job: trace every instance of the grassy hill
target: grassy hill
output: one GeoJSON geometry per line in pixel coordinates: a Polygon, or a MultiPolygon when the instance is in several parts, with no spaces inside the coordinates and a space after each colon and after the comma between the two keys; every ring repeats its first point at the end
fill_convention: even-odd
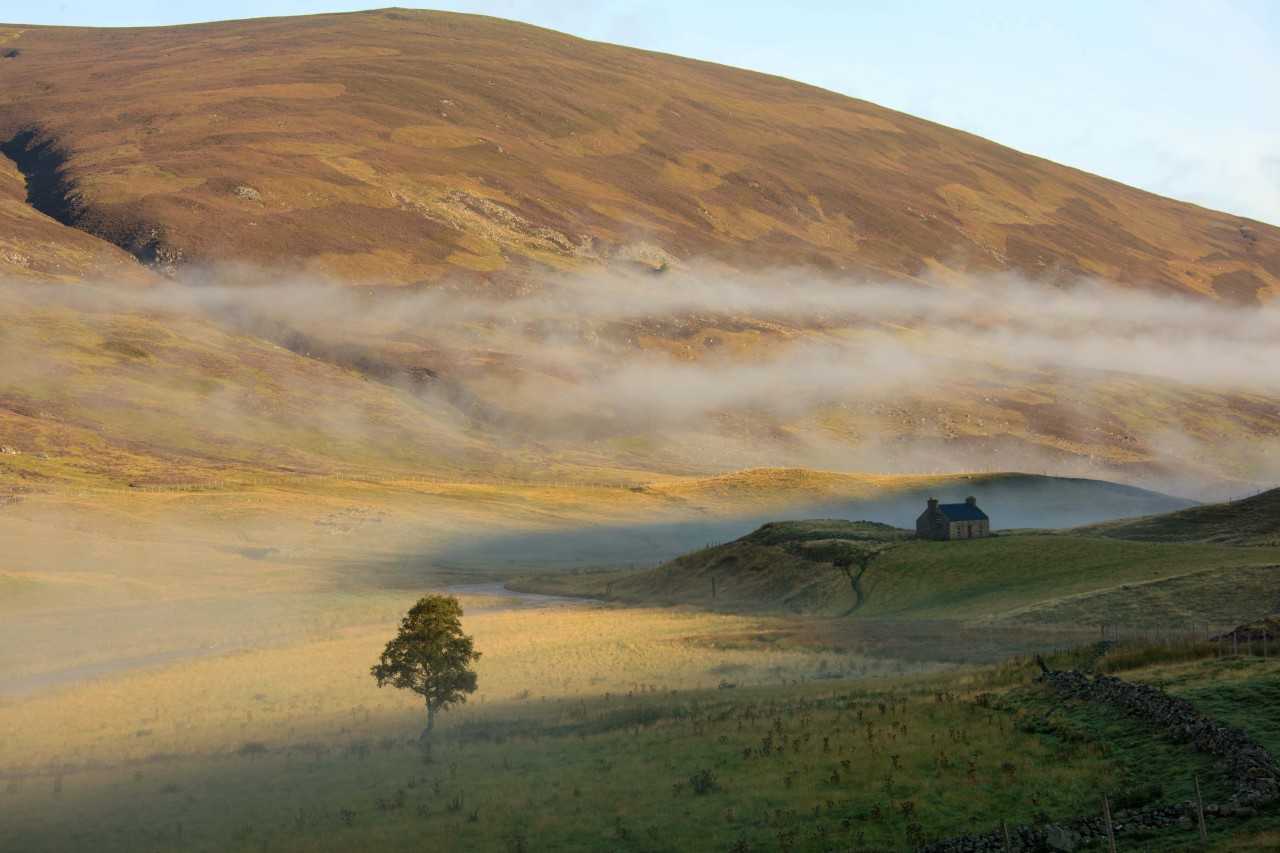
{"type": "MultiPolygon", "coordinates": [[[[1012,532],[981,540],[950,542],[916,541],[909,532],[878,524],[831,520],[770,523],[735,541],[687,554],[650,571],[572,575],[521,582],[520,588],[596,596],[628,603],[684,603],[717,609],[842,615],[860,619],[993,620],[1043,624],[1181,625],[1210,622],[1220,624],[1263,616],[1278,606],[1274,591],[1280,576],[1280,547],[1238,547],[1214,541],[1133,541],[1096,535],[1096,527],[1058,533],[1012,532]],[[883,549],[860,579],[865,601],[859,606],[851,582],[835,564],[843,549],[864,547],[870,541],[883,549]]],[[[1195,509],[1163,516],[1171,525],[1195,509]]]]}
{"type": "Polygon", "coordinates": [[[1081,531],[1086,534],[1141,541],[1182,542],[1206,542],[1237,545],[1280,546],[1280,489],[1273,489],[1241,500],[1194,507],[1176,512],[1100,524],[1081,531]]]}
{"type": "Polygon", "coordinates": [[[653,565],[712,543],[738,539],[766,522],[784,520],[790,523],[768,528],[792,532],[798,520],[819,517],[861,518],[888,525],[911,526],[930,496],[957,501],[976,491],[999,527],[1022,526],[1065,528],[1086,521],[1182,508],[1188,501],[1153,492],[1103,481],[1021,474],[865,475],[769,467],[709,477],[670,477],[626,489],[623,494],[634,503],[667,510],[665,516],[559,530],[496,531],[487,536],[472,536],[450,545],[438,558],[452,565],[516,575],[539,571],[556,572],[625,565],[653,565]]]}
{"type": "Polygon", "coordinates": [[[1159,197],[869,103],[764,74],[584,40],[522,24],[477,16],[384,8],[369,12],[133,29],[2,26],[0,39],[14,55],[0,64],[0,143],[39,180],[38,207],[165,270],[201,260],[295,266],[370,281],[418,282],[459,275],[637,262],[651,267],[694,257],[715,258],[742,269],[788,264],[913,279],[938,270],[1013,270],[1036,276],[1094,276],[1117,282],[1252,303],[1280,290],[1280,229],[1159,197]]]}

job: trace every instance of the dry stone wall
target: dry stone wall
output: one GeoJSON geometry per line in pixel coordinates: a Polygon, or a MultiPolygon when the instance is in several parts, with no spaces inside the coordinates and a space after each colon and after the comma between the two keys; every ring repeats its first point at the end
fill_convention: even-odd
{"type": "MultiPolygon", "coordinates": [[[[1103,675],[1093,677],[1078,671],[1046,671],[1041,679],[1061,697],[1106,704],[1151,725],[1154,732],[1221,759],[1235,787],[1226,802],[1205,804],[1206,818],[1251,817],[1264,807],[1280,803],[1280,768],[1269,752],[1244,732],[1199,713],[1191,703],[1150,686],[1103,675]]],[[[1054,824],[1010,827],[1007,847],[1004,832],[961,836],[935,842],[920,849],[926,853],[978,853],[982,851],[1067,851],[1106,839],[1104,820],[1100,814],[1054,824]]],[[[1151,831],[1182,824],[1191,832],[1196,816],[1194,801],[1114,812],[1113,830],[1117,836],[1151,831]]]]}

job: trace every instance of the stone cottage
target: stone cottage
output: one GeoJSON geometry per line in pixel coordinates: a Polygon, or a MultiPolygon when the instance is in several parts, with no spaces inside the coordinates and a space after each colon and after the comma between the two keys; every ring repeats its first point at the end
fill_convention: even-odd
{"type": "Polygon", "coordinates": [[[990,535],[989,517],[977,506],[976,497],[968,497],[964,503],[950,504],[940,504],[937,499],[929,498],[926,511],[917,519],[916,528],[918,537],[923,539],[944,540],[982,538],[990,535]]]}

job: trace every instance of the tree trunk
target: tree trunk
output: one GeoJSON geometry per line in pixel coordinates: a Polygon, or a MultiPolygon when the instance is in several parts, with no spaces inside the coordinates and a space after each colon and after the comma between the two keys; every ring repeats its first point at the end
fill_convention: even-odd
{"type": "Polygon", "coordinates": [[[843,616],[851,615],[862,607],[865,602],[866,597],[861,585],[861,581],[875,555],[869,557],[858,559],[858,566],[855,571],[851,563],[844,563],[838,566],[850,582],[855,598],[853,606],[846,611],[843,616]]]}
{"type": "Polygon", "coordinates": [[[422,732],[418,741],[426,741],[430,739],[433,731],[436,708],[434,704],[428,701],[426,706],[427,708],[427,723],[426,727],[422,732]]]}

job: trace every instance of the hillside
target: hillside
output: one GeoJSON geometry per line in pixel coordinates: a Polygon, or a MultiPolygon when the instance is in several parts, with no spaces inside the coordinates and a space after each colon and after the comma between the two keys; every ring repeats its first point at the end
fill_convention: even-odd
{"type": "MultiPolygon", "coordinates": [[[[0,26],[0,200],[0,268],[7,321],[0,337],[0,443],[22,452],[21,472],[0,463],[0,481],[31,489],[111,466],[115,484],[158,475],[187,484],[296,471],[369,477],[471,477],[496,467],[508,478],[645,484],[764,467],[909,473],[1020,470],[1129,482],[1164,491],[1212,498],[1270,481],[1280,428],[1279,390],[1261,365],[1276,355],[1272,314],[1248,309],[1276,293],[1280,230],[1131,189],[868,103],[753,72],[591,42],[510,22],[451,13],[387,11],[126,30],[0,26]],[[1202,340],[1212,356],[1224,334],[1253,342],[1238,360],[1190,359],[1209,373],[1170,368],[1169,340],[1202,340]],[[1020,290],[1022,278],[1055,285],[1083,275],[1113,285],[1098,291],[1020,290]],[[1150,294],[1210,297],[1220,305],[1170,307],[1150,294]],[[312,398],[338,403],[298,422],[312,398]],[[41,452],[66,464],[34,464],[41,452]]],[[[746,480],[725,480],[715,487],[753,493],[746,480]]]]}
{"type": "Polygon", "coordinates": [[[525,25],[477,16],[390,9],[360,13],[117,30],[5,25],[0,34],[9,57],[0,62],[0,143],[32,177],[32,202],[53,217],[122,247],[145,262],[170,270],[199,261],[250,261],[372,281],[421,282],[470,273],[478,277],[626,261],[652,266],[711,257],[736,268],[799,266],[905,280],[950,271],[1016,271],[1036,277],[1095,276],[1118,283],[1252,304],[1280,293],[1280,229],[1146,193],[881,107],[776,77],[681,58],[587,41],[525,25]]]}
{"type": "Polygon", "coordinates": [[[127,252],[94,236],[68,227],[50,218],[28,204],[26,179],[11,160],[0,156],[0,279],[27,279],[39,281],[75,281],[85,279],[107,279],[119,282],[144,281],[151,277],[127,252]]]}
{"type": "Polygon", "coordinates": [[[597,597],[630,604],[685,604],[732,611],[822,614],[857,619],[994,621],[1066,626],[1109,624],[1125,626],[1219,624],[1267,615],[1276,606],[1274,587],[1280,576],[1280,547],[1243,548],[1204,542],[1142,542],[1100,537],[1086,528],[1054,534],[1038,532],[1002,533],[987,539],[959,542],[916,541],[912,532],[877,523],[825,520],[769,523],[734,541],[695,551],[648,571],[592,573],[532,578],[514,583],[516,589],[597,597]],[[838,562],[869,548],[874,552],[854,589],[838,562]]]}
{"type": "Polygon", "coordinates": [[[1081,532],[1114,538],[1147,541],[1184,542],[1207,542],[1236,545],[1280,546],[1280,489],[1273,489],[1241,500],[1194,507],[1176,512],[1100,524],[1081,532]]]}

